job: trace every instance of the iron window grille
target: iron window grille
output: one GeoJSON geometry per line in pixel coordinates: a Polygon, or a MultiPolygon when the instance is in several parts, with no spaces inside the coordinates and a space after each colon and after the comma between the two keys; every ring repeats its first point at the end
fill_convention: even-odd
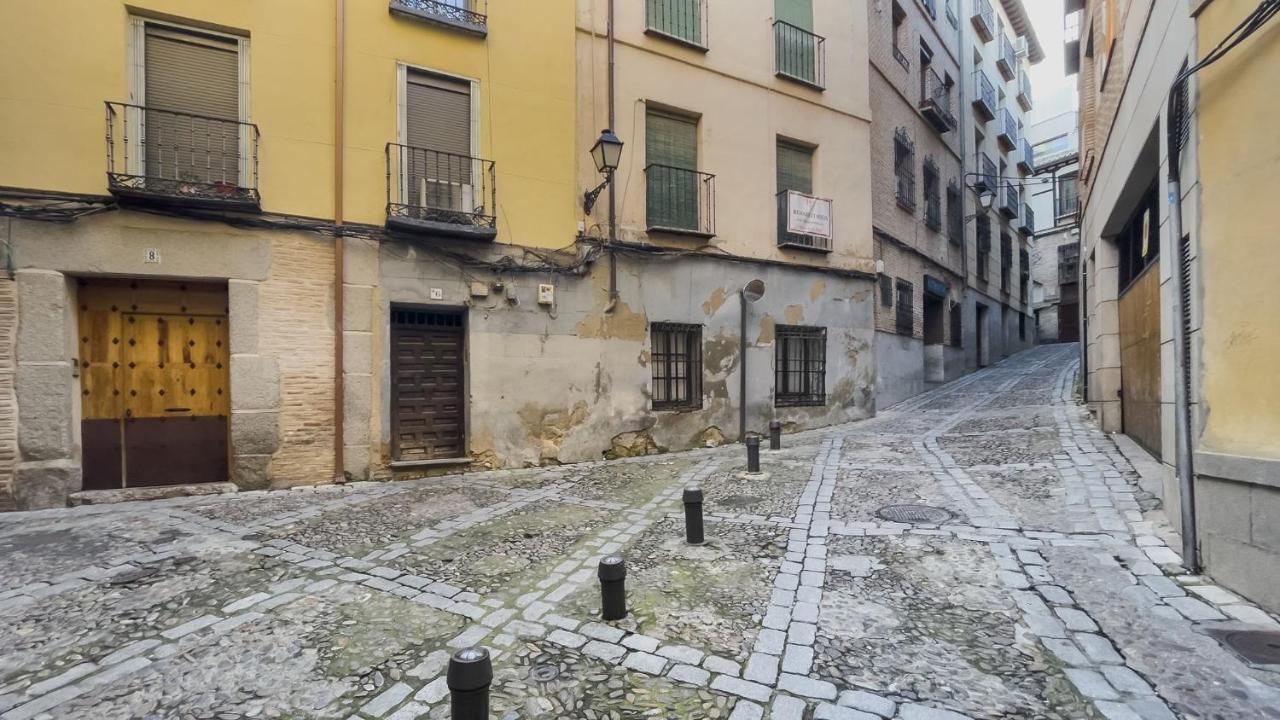
{"type": "Polygon", "coordinates": [[[1006,295],[1010,293],[1011,274],[1012,264],[1012,239],[1010,235],[1002,232],[1000,239],[1000,268],[1001,272],[1000,279],[1000,288],[1002,293],[1006,295]]]}
{"type": "Polygon", "coordinates": [[[925,206],[925,224],[930,230],[939,231],[942,227],[942,214],[940,180],[939,171],[936,162],[932,157],[926,157],[923,166],[923,187],[925,206]]]}
{"type": "Polygon", "coordinates": [[[821,90],[825,88],[825,38],[802,28],[780,20],[775,20],[773,25],[775,45],[775,75],[821,90]]]}
{"type": "Polygon", "coordinates": [[[896,299],[895,326],[898,334],[912,335],[914,331],[914,287],[911,282],[900,279],[896,280],[896,299]]]}
{"type": "Polygon", "coordinates": [[[124,103],[106,102],[106,150],[108,189],[115,196],[166,202],[177,202],[185,205],[255,211],[261,205],[258,187],[259,131],[255,124],[235,120],[159,109],[124,103]]]}
{"type": "Polygon", "coordinates": [[[1006,33],[1001,33],[999,37],[998,52],[996,63],[997,68],[1006,82],[1015,79],[1018,67],[1016,54],[1016,50],[1013,43],[1006,33]]]}
{"type": "Polygon", "coordinates": [[[1013,220],[1019,216],[1020,202],[1020,193],[1018,187],[1012,183],[1007,183],[1000,194],[999,211],[1006,217],[1013,220]]]}
{"type": "Polygon", "coordinates": [[[822,406],[826,404],[825,383],[826,359],[826,329],[821,327],[778,325],[776,329],[775,356],[775,407],[822,406]]]}
{"type": "Polygon", "coordinates": [[[652,348],[651,357],[653,390],[652,395],[653,410],[690,409],[702,408],[702,329],[700,325],[668,323],[652,323],[650,329],[652,348]]]}
{"type": "Polygon", "coordinates": [[[646,199],[648,231],[691,235],[709,238],[715,235],[714,209],[715,201],[715,175],[667,165],[651,164],[645,168],[647,191],[646,199]]]}
{"type": "Polygon", "coordinates": [[[999,112],[1000,122],[997,131],[997,141],[1001,148],[1005,152],[1012,152],[1017,148],[1019,139],[1019,131],[1017,122],[1012,113],[1006,107],[1002,107],[999,112]]]}
{"type": "Polygon", "coordinates": [[[959,348],[963,347],[963,326],[962,307],[960,303],[955,302],[951,302],[949,306],[950,334],[950,345],[955,348],[959,348]]]}
{"type": "Polygon", "coordinates": [[[989,275],[991,240],[992,231],[990,217],[983,212],[976,217],[976,268],[978,279],[984,282],[988,281],[989,275]]]}
{"type": "Polygon", "coordinates": [[[895,132],[894,144],[895,156],[896,198],[899,206],[906,210],[914,211],[915,205],[914,147],[905,128],[900,127],[895,132]]]}
{"type": "Polygon", "coordinates": [[[389,0],[389,10],[393,14],[484,37],[487,33],[486,0],[389,0]]]}
{"type": "Polygon", "coordinates": [[[494,162],[458,154],[388,142],[386,149],[387,225],[399,229],[435,232],[444,235],[490,239],[496,236],[496,195],[494,162]]]}
{"type": "Polygon", "coordinates": [[[892,278],[886,274],[879,277],[881,304],[890,308],[893,304],[894,291],[892,278]]]}
{"type": "Polygon", "coordinates": [[[948,238],[953,245],[959,245],[963,242],[964,226],[962,196],[958,181],[954,179],[948,182],[947,193],[947,212],[948,238]]]}
{"type": "Polygon", "coordinates": [[[994,119],[997,111],[997,104],[995,88],[983,70],[977,69],[973,73],[975,93],[972,104],[977,114],[984,123],[994,119]]]}
{"type": "Polygon", "coordinates": [[[976,160],[975,164],[979,169],[978,175],[974,178],[973,186],[976,191],[988,190],[994,191],[999,186],[999,178],[994,161],[984,152],[980,151],[976,153],[976,160]]]}
{"type": "Polygon", "coordinates": [[[708,49],[707,41],[708,33],[708,14],[705,0],[646,0],[646,34],[667,39],[704,51],[708,49]]]}

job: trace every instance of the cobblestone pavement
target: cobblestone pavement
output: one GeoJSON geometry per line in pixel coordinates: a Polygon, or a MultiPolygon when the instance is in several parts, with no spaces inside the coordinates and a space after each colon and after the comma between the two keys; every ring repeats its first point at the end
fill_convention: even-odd
{"type": "Polygon", "coordinates": [[[873,420],[784,437],[784,450],[764,453],[762,474],[747,474],[741,446],[599,463],[387,484],[370,483],[0,515],[0,718],[315,718],[401,720],[448,717],[445,663],[456,648],[482,643],[494,653],[493,718],[947,719],[959,718],[1280,718],[1280,673],[1247,666],[1205,631],[1251,625],[1277,627],[1275,619],[1203,577],[1184,574],[1155,499],[1143,494],[1127,461],[1074,401],[1075,347],[1034,349],[883,412],[873,420]],[[615,551],[628,557],[629,617],[601,623],[595,563],[615,551]],[[685,545],[679,494],[694,483],[707,492],[707,544],[685,545]]]}

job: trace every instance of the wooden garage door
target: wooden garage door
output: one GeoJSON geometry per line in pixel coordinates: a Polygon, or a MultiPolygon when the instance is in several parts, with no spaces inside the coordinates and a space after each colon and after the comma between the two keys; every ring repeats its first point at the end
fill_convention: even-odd
{"type": "Polygon", "coordinates": [[[1150,265],[1119,297],[1119,319],[1121,362],[1122,413],[1123,432],[1135,440],[1157,458],[1161,458],[1161,399],[1159,275],[1159,262],[1150,265]]]}
{"type": "Polygon", "coordinates": [[[85,490],[226,481],[228,476],[229,368],[229,339],[225,285],[155,281],[81,280],[78,287],[81,374],[83,473],[85,490]]]}
{"type": "Polygon", "coordinates": [[[429,460],[465,457],[465,409],[464,330],[463,317],[460,313],[393,308],[392,315],[393,434],[395,459],[401,461],[429,460]]]}

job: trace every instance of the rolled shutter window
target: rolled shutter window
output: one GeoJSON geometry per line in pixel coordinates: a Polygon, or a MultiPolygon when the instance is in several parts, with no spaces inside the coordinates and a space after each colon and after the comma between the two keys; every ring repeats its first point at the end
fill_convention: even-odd
{"type": "Polygon", "coordinates": [[[406,141],[409,146],[405,163],[408,176],[409,203],[432,208],[465,211],[472,202],[473,166],[471,128],[471,88],[468,82],[417,71],[410,71],[407,76],[405,120],[406,141]]]}

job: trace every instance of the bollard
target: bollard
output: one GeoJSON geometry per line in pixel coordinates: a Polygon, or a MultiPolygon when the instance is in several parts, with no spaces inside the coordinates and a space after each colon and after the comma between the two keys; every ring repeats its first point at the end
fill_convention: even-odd
{"type": "Polygon", "coordinates": [[[760,467],[759,454],[760,438],[758,435],[749,435],[745,440],[747,448],[748,464],[747,472],[751,473],[760,473],[760,467]]]}
{"type": "Polygon", "coordinates": [[[451,720],[489,720],[489,696],[493,673],[490,655],[487,649],[480,647],[469,647],[455,651],[448,664],[446,682],[450,692],[451,720]]]}
{"type": "Polygon", "coordinates": [[[695,486],[684,489],[683,497],[686,525],[686,539],[689,545],[700,545],[704,543],[704,525],[702,512],[704,496],[702,488],[695,486]]]}
{"type": "Polygon", "coordinates": [[[781,423],[778,421],[772,421],[769,426],[770,436],[770,450],[776,451],[781,449],[781,423]]]}
{"type": "Polygon", "coordinates": [[[624,558],[619,555],[611,555],[599,561],[598,574],[601,586],[602,608],[602,616],[604,620],[608,621],[624,619],[626,615],[625,582],[626,571],[624,558]]]}

